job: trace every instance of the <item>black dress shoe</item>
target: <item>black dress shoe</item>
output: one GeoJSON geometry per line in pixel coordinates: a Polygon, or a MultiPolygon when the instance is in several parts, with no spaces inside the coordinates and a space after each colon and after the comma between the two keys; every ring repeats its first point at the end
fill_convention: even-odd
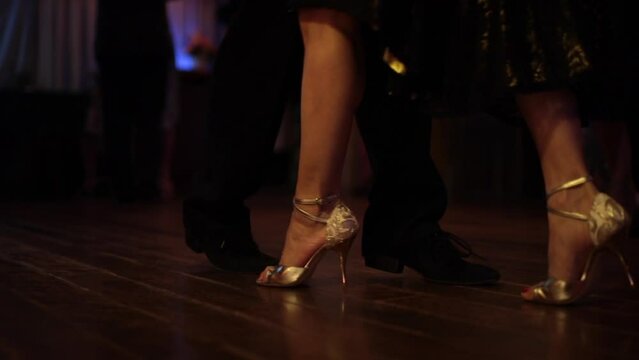
{"type": "Polygon", "coordinates": [[[185,201],[183,212],[183,219],[187,246],[197,253],[204,253],[215,268],[226,271],[259,273],[267,266],[278,264],[278,260],[261,252],[251,236],[249,212],[243,206],[237,207],[225,207],[226,211],[213,213],[204,211],[185,201]]]}
{"type": "Polygon", "coordinates": [[[395,273],[402,273],[405,265],[422,274],[426,280],[438,283],[457,285],[488,285],[496,283],[500,277],[499,272],[487,266],[468,262],[464,258],[475,255],[470,248],[464,241],[452,234],[438,230],[427,236],[403,243],[396,250],[385,254],[377,253],[365,254],[365,262],[366,266],[380,270],[395,273]],[[461,249],[455,246],[453,242],[457,244],[461,249]]]}
{"type": "Polygon", "coordinates": [[[211,264],[216,268],[222,270],[236,272],[241,272],[260,273],[267,266],[273,266],[278,264],[278,259],[272,257],[261,252],[253,242],[253,249],[248,249],[244,246],[240,247],[232,246],[225,246],[225,243],[219,248],[205,250],[205,253],[211,264]]]}
{"type": "Polygon", "coordinates": [[[186,240],[188,244],[196,244],[194,243],[207,244],[203,247],[199,248],[190,247],[196,252],[201,253],[205,253],[208,259],[213,266],[220,270],[235,272],[241,272],[260,273],[267,266],[278,264],[278,260],[261,252],[258,247],[252,239],[231,238],[220,242],[218,238],[213,241],[212,235],[191,231],[187,228],[185,231],[186,240]]]}

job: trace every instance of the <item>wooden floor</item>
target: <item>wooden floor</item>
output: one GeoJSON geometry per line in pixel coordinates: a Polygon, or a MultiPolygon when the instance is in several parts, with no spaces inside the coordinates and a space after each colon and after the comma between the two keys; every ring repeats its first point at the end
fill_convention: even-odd
{"type": "MultiPolygon", "coordinates": [[[[583,305],[568,307],[552,307],[523,303],[518,295],[521,288],[542,278],[545,272],[544,213],[527,209],[484,208],[471,206],[452,207],[443,222],[445,228],[469,240],[476,250],[502,271],[503,281],[495,287],[456,287],[425,283],[417,273],[389,274],[365,268],[356,242],[349,266],[349,287],[340,287],[335,257],[327,257],[307,287],[296,289],[271,289],[254,286],[255,275],[226,273],[211,269],[205,257],[190,252],[184,245],[179,202],[161,205],[116,205],[109,202],[86,201],[62,204],[0,204],[0,359],[201,359],[459,359],[639,359],[639,293],[626,288],[617,266],[608,266],[603,284],[606,289],[590,297],[583,305]]],[[[290,209],[288,197],[262,195],[253,200],[255,235],[263,249],[272,254],[278,254],[290,209]]],[[[350,200],[360,215],[365,207],[364,199],[350,200]]],[[[639,265],[636,246],[630,260],[639,265]]]]}

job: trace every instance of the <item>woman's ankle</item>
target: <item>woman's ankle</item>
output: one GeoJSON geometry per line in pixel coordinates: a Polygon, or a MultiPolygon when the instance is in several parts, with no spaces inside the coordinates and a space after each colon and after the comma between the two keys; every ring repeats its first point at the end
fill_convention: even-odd
{"type": "Polygon", "coordinates": [[[587,211],[591,207],[595,197],[599,192],[595,185],[590,182],[588,182],[579,187],[563,190],[552,195],[547,202],[548,207],[569,211],[587,211]]]}

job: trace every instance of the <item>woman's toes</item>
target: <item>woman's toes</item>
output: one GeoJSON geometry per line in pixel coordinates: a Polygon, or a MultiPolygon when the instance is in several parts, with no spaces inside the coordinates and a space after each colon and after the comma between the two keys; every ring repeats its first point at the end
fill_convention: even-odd
{"type": "Polygon", "coordinates": [[[273,266],[267,266],[261,273],[256,281],[258,283],[263,283],[267,282],[270,275],[274,270],[276,268],[273,266]]]}
{"type": "Polygon", "coordinates": [[[534,289],[531,287],[527,287],[522,290],[520,294],[523,299],[526,300],[530,301],[533,300],[534,294],[534,289]]]}

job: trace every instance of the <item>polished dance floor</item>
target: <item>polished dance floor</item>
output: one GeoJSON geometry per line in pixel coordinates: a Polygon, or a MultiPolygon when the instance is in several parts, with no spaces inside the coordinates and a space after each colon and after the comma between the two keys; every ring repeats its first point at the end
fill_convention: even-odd
{"type": "MultiPolygon", "coordinates": [[[[542,279],[545,273],[544,213],[537,208],[453,206],[443,221],[445,228],[467,239],[479,253],[502,271],[503,280],[499,285],[487,287],[457,287],[426,283],[410,269],[400,276],[364,268],[358,241],[349,261],[349,286],[341,288],[336,257],[331,254],[325,259],[308,286],[297,289],[260,288],[254,285],[255,275],[226,273],[213,269],[202,255],[193,254],[184,246],[179,202],[159,205],[116,205],[106,201],[84,201],[61,204],[0,204],[0,359],[417,359],[639,359],[639,292],[626,288],[618,264],[602,262],[601,290],[579,306],[553,307],[523,303],[518,294],[522,287],[542,279]]],[[[265,251],[277,255],[290,211],[288,196],[262,195],[253,200],[255,236],[265,251]]],[[[639,278],[638,238],[627,254],[639,278]]],[[[361,217],[366,201],[351,198],[350,202],[361,217]]]]}

